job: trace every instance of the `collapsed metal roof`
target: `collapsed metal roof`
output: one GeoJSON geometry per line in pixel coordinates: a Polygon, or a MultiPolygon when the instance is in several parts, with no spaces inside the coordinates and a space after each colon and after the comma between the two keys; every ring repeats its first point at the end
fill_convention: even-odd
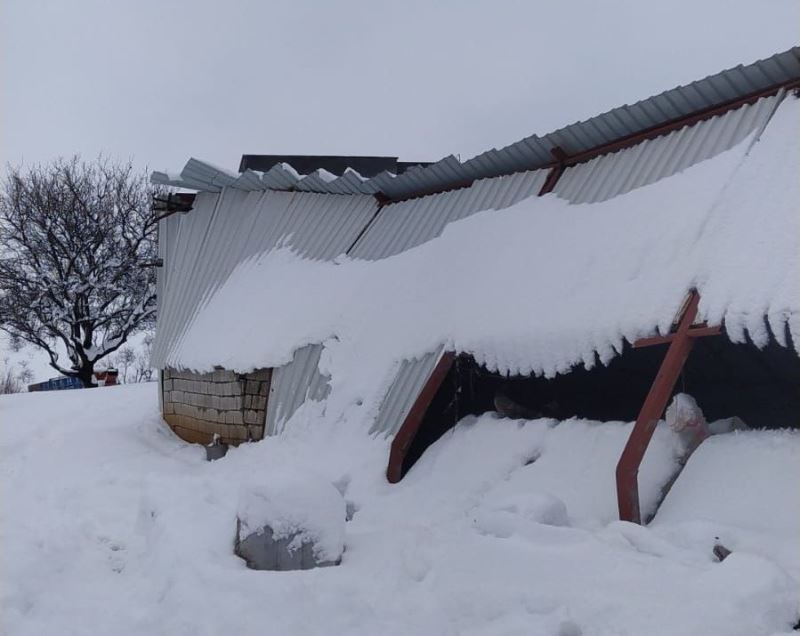
{"type": "Polygon", "coordinates": [[[153,183],[215,193],[227,186],[245,190],[289,190],[341,194],[379,194],[391,201],[467,185],[476,180],[546,167],[554,163],[552,149],[558,148],[569,157],[652,130],[669,123],[739,100],[795,83],[800,83],[800,46],[748,65],[740,65],[686,85],[677,87],[631,105],[625,105],[542,136],[532,135],[501,149],[492,149],[462,163],[452,155],[426,166],[412,166],[398,176],[386,170],[371,178],[364,177],[354,170],[348,169],[338,176],[324,170],[316,170],[304,176],[287,163],[279,163],[266,172],[246,170],[239,175],[194,158],[190,159],[179,174],[153,172],[153,183]]]}

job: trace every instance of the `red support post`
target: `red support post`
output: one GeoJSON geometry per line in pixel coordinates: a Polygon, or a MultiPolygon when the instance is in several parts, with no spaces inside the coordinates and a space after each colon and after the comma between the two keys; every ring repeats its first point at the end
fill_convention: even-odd
{"type": "MultiPolygon", "coordinates": [[[[640,524],[641,520],[638,486],[638,473],[641,463],[658,421],[663,413],[674,387],[693,345],[694,339],[690,330],[697,313],[699,298],[697,292],[693,290],[679,323],[676,332],[666,339],[660,338],[647,340],[656,340],[660,343],[669,342],[670,346],[636,420],[633,430],[618,463],[616,470],[617,493],[620,519],[640,524]]],[[[710,335],[708,327],[700,327],[697,335],[710,335]]],[[[651,344],[644,340],[641,344],[651,344]]]]}
{"type": "Polygon", "coordinates": [[[390,483],[398,483],[402,477],[402,468],[405,457],[417,433],[425,413],[451,368],[456,356],[453,352],[445,352],[438,361],[392,442],[387,469],[387,478],[390,483]]]}

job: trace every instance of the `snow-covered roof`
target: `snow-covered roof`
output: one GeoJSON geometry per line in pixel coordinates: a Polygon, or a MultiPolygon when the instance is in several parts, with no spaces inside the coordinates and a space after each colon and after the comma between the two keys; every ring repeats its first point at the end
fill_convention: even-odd
{"type": "Polygon", "coordinates": [[[794,201],[800,200],[800,150],[796,132],[800,114],[799,99],[782,91],[634,146],[567,168],[549,196],[537,196],[547,172],[539,170],[480,180],[466,188],[379,206],[375,198],[225,187],[221,193],[200,193],[191,213],[162,220],[162,299],[153,364],[205,369],[216,364],[239,370],[275,366],[266,429],[277,433],[307,400],[325,398],[326,408],[347,411],[355,399],[363,408],[373,432],[393,433],[444,349],[469,352],[488,367],[509,373],[550,375],[613,358],[626,342],[669,326],[688,289],[700,289],[702,317],[713,323],[724,322],[729,338],[764,344],[771,337],[785,345],[800,342],[800,221],[794,201]]]}
{"type": "Polygon", "coordinates": [[[344,194],[380,194],[392,200],[453,188],[475,180],[542,168],[553,163],[552,149],[558,148],[570,157],[654,129],[668,123],[795,82],[800,81],[800,46],[745,66],[740,65],[686,85],[677,87],[631,105],[624,105],[584,121],[578,122],[541,136],[532,135],[501,149],[492,149],[462,163],[451,155],[425,167],[412,167],[400,175],[384,172],[368,180],[351,169],[338,176],[319,170],[307,175],[300,174],[287,164],[280,164],[263,173],[250,170],[237,174],[194,158],[190,159],[180,173],[153,172],[152,179],[155,183],[215,193],[227,186],[250,190],[277,189],[344,194]]]}

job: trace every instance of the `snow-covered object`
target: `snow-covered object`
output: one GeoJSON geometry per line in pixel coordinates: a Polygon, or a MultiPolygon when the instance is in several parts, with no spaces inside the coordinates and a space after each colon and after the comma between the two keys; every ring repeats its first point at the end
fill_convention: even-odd
{"type": "Polygon", "coordinates": [[[376,263],[340,258],[334,262],[307,261],[286,249],[273,250],[239,265],[203,307],[168,360],[172,365],[204,370],[216,365],[243,370],[287,364],[296,349],[310,343],[324,343],[321,366],[334,379],[327,409],[342,414],[357,398],[372,410],[386,391],[389,372],[401,361],[444,347],[473,354],[479,362],[504,373],[552,375],[567,372],[575,365],[611,361],[625,343],[657,331],[667,332],[689,289],[696,286],[701,296],[699,317],[714,325],[724,321],[727,335],[737,342],[750,337],[758,346],[767,342],[765,315],[776,338],[786,345],[785,325],[800,344],[800,188],[800,137],[795,133],[800,116],[800,100],[790,95],[783,101],[759,139],[749,137],[730,150],[668,178],[600,203],[571,205],[553,195],[528,198],[504,210],[487,210],[448,225],[439,238],[376,263]]]}
{"type": "Polygon", "coordinates": [[[679,435],[685,448],[685,456],[690,455],[695,449],[710,433],[705,416],[694,398],[686,393],[677,393],[672,399],[665,412],[665,420],[670,429],[679,435]]]}
{"type": "Polygon", "coordinates": [[[345,501],[338,490],[329,482],[312,475],[271,480],[263,484],[244,486],[240,492],[238,510],[238,541],[242,542],[252,535],[270,534],[276,549],[287,549],[291,552],[299,551],[310,545],[315,560],[320,564],[337,563],[341,558],[344,548],[344,536],[346,513],[345,501]]]}
{"type": "MultiPolygon", "coordinates": [[[[775,531],[800,538],[800,436],[794,431],[775,431],[753,430],[713,436],[703,442],[693,455],[662,504],[655,521],[660,524],[690,519],[700,519],[736,527],[775,531]]],[[[736,550],[735,546],[724,543],[726,547],[736,550]]]]}
{"type": "Polygon", "coordinates": [[[706,420],[702,411],[693,397],[685,393],[679,393],[675,395],[665,411],[665,420],[668,426],[674,431],[679,433],[687,429],[691,430],[696,429],[701,430],[705,428],[706,424],[706,420]]]}

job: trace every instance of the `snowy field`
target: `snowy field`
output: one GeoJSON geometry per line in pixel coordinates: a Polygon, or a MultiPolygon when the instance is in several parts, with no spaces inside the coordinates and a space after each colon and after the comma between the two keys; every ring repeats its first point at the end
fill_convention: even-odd
{"type": "MultiPolygon", "coordinates": [[[[2,632],[13,636],[62,634],[425,634],[586,636],[591,635],[788,635],[800,612],[800,433],[747,432],[711,438],[692,458],[651,525],[644,528],[614,520],[613,467],[629,430],[629,424],[502,420],[489,415],[468,419],[432,447],[398,486],[388,486],[383,476],[389,442],[297,423],[289,436],[234,449],[221,461],[206,463],[202,448],[178,441],[159,419],[155,383],[110,388],[0,397],[2,596],[2,632]],[[252,572],[232,553],[237,505],[241,490],[267,483],[290,483],[309,478],[335,483],[357,512],[345,527],[345,552],[341,566],[301,572],[252,572]],[[711,555],[716,537],[734,553],[720,564],[711,555]]],[[[651,505],[675,464],[676,440],[660,429],[642,470],[643,499],[651,505]]]]}

